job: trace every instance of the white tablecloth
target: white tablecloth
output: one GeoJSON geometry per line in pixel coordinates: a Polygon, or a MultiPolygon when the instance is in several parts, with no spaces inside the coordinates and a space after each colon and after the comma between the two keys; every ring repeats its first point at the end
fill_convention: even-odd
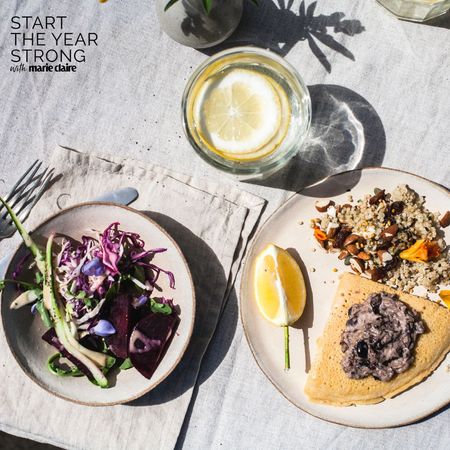
{"type": "MultiPolygon", "coordinates": [[[[194,68],[216,49],[202,52],[179,46],[161,32],[151,2],[111,0],[105,4],[90,0],[84,2],[29,0],[3,3],[0,7],[1,70],[0,87],[2,106],[0,113],[0,174],[5,184],[9,186],[35,157],[47,157],[56,143],[83,150],[122,155],[155,163],[179,172],[213,179],[236,186],[238,182],[228,180],[196,157],[183,135],[180,119],[180,101],[185,82],[194,68]],[[11,46],[9,19],[14,14],[65,14],[74,31],[97,31],[99,46],[87,49],[87,60],[75,74],[42,74],[8,73],[11,46]]],[[[227,44],[251,43],[278,50],[297,68],[310,88],[313,105],[312,131],[308,146],[285,170],[265,182],[240,184],[241,188],[268,199],[267,215],[282,203],[291,192],[330,173],[357,166],[382,165],[410,171],[450,186],[449,67],[450,59],[449,18],[438,21],[436,26],[397,21],[373,0],[361,2],[321,0],[314,9],[307,0],[304,15],[297,0],[288,9],[277,6],[291,1],[260,0],[260,9],[247,3],[240,27],[227,44]]],[[[202,367],[196,397],[177,445],[187,448],[372,448],[447,448],[450,444],[450,409],[420,423],[393,430],[358,430],[325,423],[298,410],[286,401],[265,378],[252,359],[239,322],[236,298],[229,302],[202,367]]]]}

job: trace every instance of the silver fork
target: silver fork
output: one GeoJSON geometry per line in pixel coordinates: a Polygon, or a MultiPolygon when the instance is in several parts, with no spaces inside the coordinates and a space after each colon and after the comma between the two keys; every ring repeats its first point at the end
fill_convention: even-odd
{"type": "MultiPolygon", "coordinates": [[[[13,187],[4,200],[8,203],[21,222],[25,221],[29,215],[32,209],[40,198],[52,180],[54,170],[47,167],[41,169],[42,161],[36,160],[21,177],[13,187]]],[[[10,237],[15,233],[16,229],[3,204],[0,204],[0,240],[10,237]]]]}

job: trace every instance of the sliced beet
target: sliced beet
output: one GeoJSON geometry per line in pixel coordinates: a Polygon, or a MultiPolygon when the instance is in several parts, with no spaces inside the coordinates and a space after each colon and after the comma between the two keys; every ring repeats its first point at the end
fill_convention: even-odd
{"type": "Polygon", "coordinates": [[[91,380],[95,380],[91,372],[86,366],[70,353],[64,347],[59,340],[57,336],[54,328],[50,328],[42,337],[43,340],[57,349],[60,354],[71,362],[82,372],[91,380]]]}
{"type": "Polygon", "coordinates": [[[116,333],[105,338],[105,340],[111,352],[117,357],[125,359],[128,357],[128,345],[129,337],[132,325],[131,320],[131,298],[126,294],[111,299],[110,303],[102,314],[102,317],[108,320],[113,325],[116,330],[116,333]]]}
{"type": "Polygon", "coordinates": [[[129,356],[134,367],[145,377],[150,379],[164,355],[176,331],[179,321],[179,317],[173,314],[169,315],[150,313],[136,324],[131,334],[129,346],[129,356]]]}

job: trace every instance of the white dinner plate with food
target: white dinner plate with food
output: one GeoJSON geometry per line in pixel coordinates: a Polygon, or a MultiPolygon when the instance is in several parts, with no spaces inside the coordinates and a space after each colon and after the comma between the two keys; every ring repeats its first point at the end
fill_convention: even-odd
{"type": "Polygon", "coordinates": [[[426,179],[404,172],[383,168],[369,168],[342,173],[328,178],[294,195],[268,219],[254,239],[244,266],[240,299],[241,316],[248,343],[259,366],[275,387],[290,401],[303,410],[321,419],[349,426],[368,428],[394,427],[414,422],[440,410],[450,404],[450,312],[439,295],[449,294],[449,277],[448,244],[450,237],[450,227],[445,227],[450,215],[450,195],[448,190],[426,179]],[[259,255],[271,243],[288,251],[299,264],[305,280],[307,296],[305,309],[300,319],[289,328],[290,370],[284,370],[283,328],[272,325],[259,311],[255,292],[255,272],[259,255]],[[395,293],[387,284],[403,292],[411,292],[427,300],[401,293],[394,305],[406,304],[405,322],[412,322],[404,330],[416,330],[405,338],[409,350],[399,349],[387,358],[387,346],[395,346],[402,335],[388,329],[403,322],[391,318],[404,313],[393,311],[378,319],[394,338],[376,343],[371,338],[368,352],[366,344],[342,344],[344,329],[363,322],[360,318],[348,325],[356,310],[348,312],[348,302],[365,300],[364,293],[376,290],[395,293]],[[400,185],[406,185],[426,200],[422,208],[420,199],[400,185]],[[335,301],[335,294],[342,279],[341,291],[335,301]],[[362,204],[377,211],[374,216],[362,204]],[[327,378],[320,382],[319,373],[323,373],[327,378]],[[344,363],[344,355],[354,355],[344,363]],[[359,274],[354,276],[342,276],[349,272],[359,274]],[[360,230],[364,214],[364,233],[360,230]],[[309,375],[307,394],[304,390],[309,375]],[[336,235],[341,229],[344,235],[336,235]],[[321,346],[316,345],[321,337],[321,346]]]}
{"type": "MultiPolygon", "coordinates": [[[[130,208],[110,203],[95,202],[82,204],[64,210],[46,220],[31,233],[31,239],[41,248],[42,262],[30,255],[29,249],[22,243],[14,254],[7,269],[5,279],[28,283],[20,285],[19,291],[15,282],[6,281],[1,297],[1,313],[3,326],[8,344],[18,364],[29,377],[48,392],[70,401],[91,406],[105,406],[132,401],[150,391],[169,376],[181,359],[188,345],[193,330],[195,313],[195,296],[190,272],[180,248],[166,231],[144,214],[130,208]],[[56,233],[50,250],[51,258],[45,255],[52,233],[56,233]],[[50,287],[49,273],[52,273],[54,296],[50,287]],[[51,260],[52,270],[47,269],[51,260]]],[[[23,240],[30,246],[27,236],[23,240]]]]}

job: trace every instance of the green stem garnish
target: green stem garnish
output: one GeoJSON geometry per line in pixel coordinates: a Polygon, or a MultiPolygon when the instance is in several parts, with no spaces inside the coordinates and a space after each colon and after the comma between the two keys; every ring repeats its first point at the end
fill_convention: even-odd
{"type": "Polygon", "coordinates": [[[0,291],[5,288],[5,284],[8,283],[15,284],[22,287],[26,288],[28,290],[33,289],[37,289],[40,287],[33,283],[30,283],[18,280],[10,279],[2,279],[4,280],[0,280],[0,291]]]}
{"type": "Polygon", "coordinates": [[[284,326],[284,340],[285,360],[285,370],[291,369],[290,368],[290,362],[289,343],[289,326],[284,326]]]}
{"type": "Polygon", "coordinates": [[[53,324],[50,317],[49,313],[45,307],[42,300],[39,300],[36,304],[36,309],[38,312],[44,325],[48,327],[49,328],[53,327],[53,324]]]}
{"type": "Polygon", "coordinates": [[[55,375],[63,377],[70,376],[78,377],[84,374],[76,367],[63,368],[59,363],[59,359],[63,356],[59,353],[56,353],[49,358],[47,364],[48,370],[55,375]]]}
{"type": "Polygon", "coordinates": [[[6,203],[4,199],[0,197],[0,202],[4,205],[21,236],[25,245],[30,251],[35,259],[36,265],[40,272],[44,275],[45,269],[45,261],[43,253],[30,236],[10,206],[6,203]]]}
{"type": "Polygon", "coordinates": [[[128,369],[133,367],[133,365],[129,357],[125,359],[119,367],[119,369],[124,370],[128,370],[128,369]]]}

